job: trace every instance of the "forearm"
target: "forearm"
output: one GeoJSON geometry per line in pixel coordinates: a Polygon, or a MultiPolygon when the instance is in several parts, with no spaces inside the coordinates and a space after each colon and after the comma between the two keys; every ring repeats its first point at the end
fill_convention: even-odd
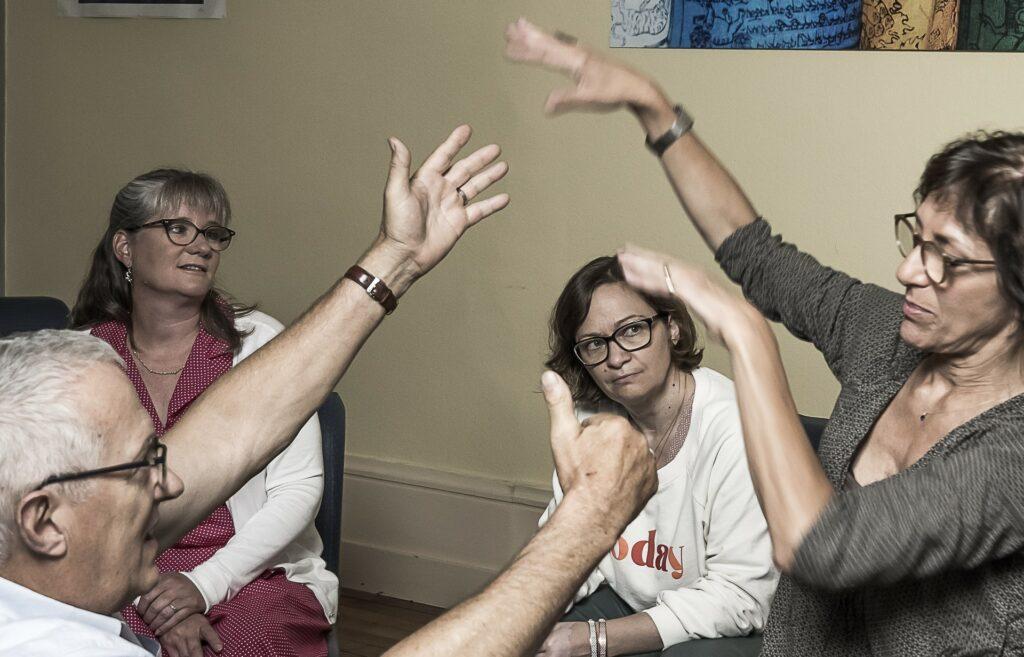
{"type": "MultiPolygon", "coordinates": [[[[691,130],[668,148],[661,159],[663,169],[684,210],[710,248],[715,251],[722,242],[737,229],[756,220],[757,213],[736,181],[691,130]]],[[[652,84],[638,90],[636,98],[630,106],[646,133],[656,138],[669,130],[675,118],[673,105],[659,88],[652,84]]]]}
{"type": "MultiPolygon", "coordinates": [[[[344,278],[334,286],[291,327],[215,382],[198,400],[167,435],[168,465],[184,480],[184,492],[179,498],[161,504],[159,525],[156,534],[164,547],[169,546],[245,483],[283,449],[338,381],[384,314],[383,308],[355,283],[344,278]]],[[[399,259],[391,257],[380,248],[373,248],[359,261],[362,267],[385,281],[398,295],[405,291],[415,277],[399,259]]]]}
{"type": "Polygon", "coordinates": [[[480,594],[456,607],[385,653],[390,657],[403,657],[444,655],[454,657],[505,657],[531,654],[564,610],[566,602],[603,555],[610,549],[621,527],[608,519],[609,510],[596,510],[580,495],[570,491],[549,521],[502,574],[480,594]]]}
{"type": "Polygon", "coordinates": [[[733,370],[751,477],[769,528],[775,561],[781,570],[789,571],[797,548],[833,495],[833,490],[800,424],[774,336],[763,319],[752,317],[746,328],[725,338],[732,357],[733,370]]]}
{"type": "Polygon", "coordinates": [[[612,657],[637,653],[655,652],[663,650],[663,642],[655,624],[647,613],[637,613],[632,615],[607,621],[608,654],[612,657]]]}

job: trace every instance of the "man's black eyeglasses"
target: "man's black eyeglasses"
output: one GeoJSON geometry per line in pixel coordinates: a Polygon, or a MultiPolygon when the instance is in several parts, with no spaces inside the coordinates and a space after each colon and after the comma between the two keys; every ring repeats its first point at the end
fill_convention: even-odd
{"type": "Polygon", "coordinates": [[[155,439],[145,460],[136,461],[90,470],[54,475],[47,478],[33,490],[39,490],[48,485],[52,484],[78,480],[100,476],[118,472],[138,469],[146,467],[160,467],[160,482],[166,481],[166,445],[155,439]]]}

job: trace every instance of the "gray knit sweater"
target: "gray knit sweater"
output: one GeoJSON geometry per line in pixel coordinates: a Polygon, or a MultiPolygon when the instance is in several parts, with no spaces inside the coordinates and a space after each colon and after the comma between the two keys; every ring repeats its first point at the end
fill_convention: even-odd
{"type": "Polygon", "coordinates": [[[923,356],[899,339],[902,296],[830,269],[773,235],[767,222],[759,220],[734,232],[721,246],[715,256],[727,274],[741,285],[746,295],[770,320],[781,321],[797,337],[813,342],[842,386],[820,445],[818,458],[837,492],[798,549],[791,574],[781,579],[766,628],[763,655],[774,657],[877,655],[1024,655],[1024,394],[982,413],[950,432],[909,469],[861,489],[842,490],[855,451],[923,356]]]}

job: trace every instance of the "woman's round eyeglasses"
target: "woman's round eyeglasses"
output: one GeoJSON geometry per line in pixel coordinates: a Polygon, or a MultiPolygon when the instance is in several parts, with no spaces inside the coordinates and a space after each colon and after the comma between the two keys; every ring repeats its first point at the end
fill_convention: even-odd
{"type": "Polygon", "coordinates": [[[927,276],[932,283],[939,284],[944,282],[950,269],[966,265],[995,265],[995,260],[982,260],[952,257],[944,253],[934,242],[923,239],[915,226],[917,218],[916,212],[895,214],[895,230],[898,249],[903,257],[907,257],[918,247],[921,260],[927,276]]]}

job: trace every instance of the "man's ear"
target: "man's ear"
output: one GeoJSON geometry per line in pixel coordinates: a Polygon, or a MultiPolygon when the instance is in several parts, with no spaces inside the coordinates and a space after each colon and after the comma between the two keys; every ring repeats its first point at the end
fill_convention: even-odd
{"type": "Polygon", "coordinates": [[[54,516],[64,502],[60,497],[47,490],[38,490],[27,494],[19,502],[16,516],[19,534],[26,548],[35,555],[57,558],[65,556],[68,550],[68,539],[65,529],[54,516]]]}
{"type": "Polygon", "coordinates": [[[132,266],[132,260],[131,247],[129,241],[128,235],[124,230],[119,230],[112,236],[112,246],[115,257],[127,268],[132,266]]]}

